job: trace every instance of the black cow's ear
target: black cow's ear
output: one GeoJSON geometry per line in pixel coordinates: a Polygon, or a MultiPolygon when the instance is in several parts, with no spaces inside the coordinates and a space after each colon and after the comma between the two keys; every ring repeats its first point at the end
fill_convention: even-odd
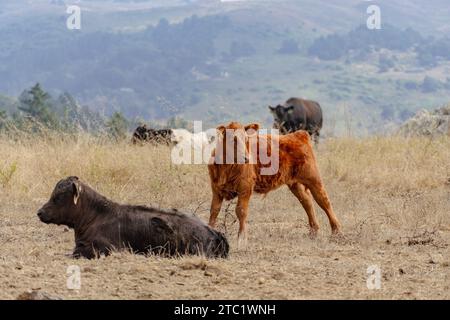
{"type": "Polygon", "coordinates": [[[273,112],[277,109],[276,108],[270,105],[268,107],[271,112],[273,112]]]}
{"type": "Polygon", "coordinates": [[[74,181],[72,184],[73,196],[73,200],[75,205],[77,205],[82,190],[81,186],[78,181],[74,181]]]}

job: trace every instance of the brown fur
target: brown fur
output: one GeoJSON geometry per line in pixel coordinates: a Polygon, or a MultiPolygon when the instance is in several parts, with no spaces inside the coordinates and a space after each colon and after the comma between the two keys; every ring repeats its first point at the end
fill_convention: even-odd
{"type": "MultiPolygon", "coordinates": [[[[243,164],[220,164],[215,161],[208,166],[213,196],[211,207],[209,224],[214,228],[223,200],[230,200],[237,197],[238,201],[236,208],[236,214],[240,222],[239,237],[246,235],[246,224],[249,200],[253,192],[265,194],[286,184],[293,194],[298,198],[308,215],[311,233],[316,234],[319,228],[315,215],[313,204],[313,198],[326,213],[329,219],[333,234],[340,231],[340,223],[335,215],[319,173],[309,134],[303,130],[281,136],[257,135],[257,147],[267,145],[267,155],[272,153],[271,138],[279,142],[279,169],[274,175],[260,175],[260,169],[266,165],[261,164],[258,152],[257,161],[249,161],[243,164]],[[261,144],[262,139],[267,140],[267,144],[261,144]]],[[[255,124],[243,126],[235,121],[225,126],[221,126],[217,128],[223,139],[225,139],[225,129],[242,130],[246,132],[250,129],[258,130],[259,125],[255,124]]],[[[245,149],[250,150],[254,147],[250,143],[249,135],[245,134],[245,149]]],[[[228,148],[237,149],[236,145],[230,147],[223,143],[223,153],[228,148]]],[[[212,157],[216,157],[217,150],[215,150],[212,157]]],[[[240,143],[234,139],[235,144],[240,143]]]]}

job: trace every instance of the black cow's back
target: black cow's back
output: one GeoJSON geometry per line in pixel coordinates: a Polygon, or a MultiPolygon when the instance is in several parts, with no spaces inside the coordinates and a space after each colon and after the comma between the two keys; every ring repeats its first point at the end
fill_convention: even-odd
{"type": "Polygon", "coordinates": [[[152,208],[124,206],[119,214],[110,220],[109,223],[104,223],[102,227],[101,233],[107,236],[114,247],[127,247],[138,253],[153,253],[171,256],[188,254],[197,255],[204,255],[207,257],[228,257],[229,245],[227,240],[223,234],[211,228],[195,216],[183,214],[176,211],[166,211],[152,208]]]}
{"type": "Polygon", "coordinates": [[[277,119],[278,123],[282,124],[282,131],[285,133],[291,133],[300,130],[305,130],[316,139],[320,134],[323,123],[323,116],[321,106],[315,101],[296,98],[289,98],[284,105],[285,110],[291,110],[283,114],[281,118],[277,119]]]}
{"type": "Polygon", "coordinates": [[[140,142],[151,142],[157,144],[163,144],[170,145],[172,142],[172,135],[173,133],[171,129],[155,129],[149,128],[145,125],[137,127],[133,134],[132,140],[133,144],[140,142]]]}

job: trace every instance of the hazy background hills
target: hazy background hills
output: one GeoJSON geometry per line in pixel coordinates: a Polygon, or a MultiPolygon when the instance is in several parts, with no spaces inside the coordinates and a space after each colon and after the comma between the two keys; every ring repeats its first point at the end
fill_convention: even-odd
{"type": "Polygon", "coordinates": [[[191,120],[202,120],[211,126],[230,120],[257,121],[269,125],[272,120],[266,106],[281,103],[293,95],[318,100],[325,110],[326,132],[330,134],[363,134],[385,132],[409,117],[420,108],[434,108],[450,102],[450,8],[445,0],[417,1],[396,0],[382,1],[343,0],[336,2],[322,0],[270,1],[157,0],[151,1],[77,1],[82,10],[81,30],[67,30],[66,25],[66,6],[77,2],[57,0],[0,1],[0,108],[11,114],[17,111],[19,94],[38,82],[56,98],[67,91],[81,104],[107,117],[117,110],[130,118],[163,123],[170,118],[176,116],[191,120]],[[370,31],[365,26],[367,16],[366,9],[371,3],[381,6],[382,30],[370,31]]]}

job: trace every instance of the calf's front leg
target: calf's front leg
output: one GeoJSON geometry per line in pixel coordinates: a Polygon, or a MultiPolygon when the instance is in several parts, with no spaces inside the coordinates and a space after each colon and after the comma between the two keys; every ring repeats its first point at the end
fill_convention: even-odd
{"type": "Polygon", "coordinates": [[[211,205],[210,214],[209,225],[210,227],[215,228],[218,215],[219,215],[223,201],[223,197],[218,194],[217,192],[213,191],[213,197],[211,205]]]}
{"type": "Polygon", "coordinates": [[[239,220],[238,244],[238,247],[245,246],[247,242],[247,226],[246,221],[247,223],[248,210],[249,202],[251,195],[251,193],[241,193],[238,197],[238,201],[236,207],[236,214],[239,220]]]}

